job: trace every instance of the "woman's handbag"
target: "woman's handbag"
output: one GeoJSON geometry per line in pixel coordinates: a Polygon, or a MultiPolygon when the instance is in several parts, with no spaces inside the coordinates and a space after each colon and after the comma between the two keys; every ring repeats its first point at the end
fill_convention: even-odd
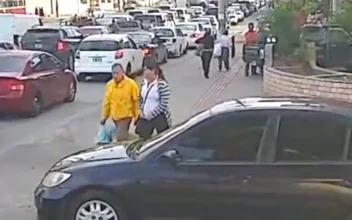
{"type": "Polygon", "coordinates": [[[196,49],[195,54],[197,56],[201,56],[202,52],[204,48],[204,44],[198,44],[196,49]]]}
{"type": "MultiPolygon", "coordinates": [[[[147,120],[143,118],[139,117],[136,121],[135,126],[136,126],[135,131],[135,133],[139,135],[143,134],[144,131],[150,129],[149,126],[151,126],[151,123],[147,120]]],[[[148,89],[144,98],[143,99],[143,103],[141,109],[142,113],[143,112],[145,105],[147,99],[150,91],[153,88],[154,84],[152,84],[148,89]]]]}
{"type": "Polygon", "coordinates": [[[220,53],[222,53],[221,49],[222,51],[221,45],[222,44],[218,43],[214,45],[214,49],[213,54],[214,58],[219,58],[222,54],[220,53]]]}

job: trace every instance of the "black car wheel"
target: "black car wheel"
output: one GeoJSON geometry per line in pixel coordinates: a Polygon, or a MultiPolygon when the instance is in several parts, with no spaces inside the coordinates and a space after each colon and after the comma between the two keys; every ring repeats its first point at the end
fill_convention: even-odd
{"type": "Polygon", "coordinates": [[[77,80],[80,82],[84,82],[86,79],[86,75],[82,74],[80,74],[77,76],[77,80]]]}
{"type": "Polygon", "coordinates": [[[165,53],[163,60],[163,63],[167,63],[168,59],[168,53],[166,50],[165,53]]]}
{"type": "Polygon", "coordinates": [[[131,68],[132,70],[131,65],[129,62],[126,68],[126,74],[128,77],[131,73],[131,68]]]}
{"type": "Polygon", "coordinates": [[[39,93],[37,94],[36,94],[32,101],[31,105],[31,109],[28,115],[30,116],[28,117],[34,117],[38,116],[41,112],[42,110],[42,97],[39,93]]]}
{"type": "Polygon", "coordinates": [[[69,103],[74,101],[76,96],[77,90],[75,82],[72,81],[69,85],[68,92],[68,94],[64,101],[65,102],[69,103]]]}
{"type": "Polygon", "coordinates": [[[185,50],[184,49],[183,54],[187,54],[188,49],[188,45],[187,43],[185,50]]]}
{"type": "Polygon", "coordinates": [[[88,191],[85,193],[78,196],[72,200],[68,207],[67,215],[65,219],[71,220],[78,219],[94,219],[99,220],[103,219],[116,220],[126,220],[128,219],[122,207],[114,196],[110,193],[103,191],[94,190],[92,191],[88,191]]]}

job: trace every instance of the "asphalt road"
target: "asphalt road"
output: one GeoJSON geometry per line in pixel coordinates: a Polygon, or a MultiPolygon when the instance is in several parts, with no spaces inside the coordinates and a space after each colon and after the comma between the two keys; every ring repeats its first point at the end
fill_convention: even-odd
{"type": "MultiPolygon", "coordinates": [[[[33,202],[33,192],[36,186],[48,168],[63,156],[94,145],[94,137],[99,126],[101,103],[105,84],[100,82],[79,83],[77,99],[74,103],[58,105],[46,111],[37,118],[0,117],[0,219],[27,220],[36,220],[35,209],[33,202]]],[[[172,90],[171,102],[170,106],[174,122],[180,122],[191,115],[216,103],[224,100],[249,96],[262,96],[262,86],[261,77],[244,77],[243,63],[239,53],[231,62],[231,72],[217,72],[217,61],[213,59],[210,79],[205,79],[202,74],[200,59],[194,55],[194,51],[189,51],[187,55],[177,59],[170,59],[168,63],[162,66],[163,70],[172,90]]],[[[236,45],[238,53],[241,52],[241,45],[236,45]]]]}

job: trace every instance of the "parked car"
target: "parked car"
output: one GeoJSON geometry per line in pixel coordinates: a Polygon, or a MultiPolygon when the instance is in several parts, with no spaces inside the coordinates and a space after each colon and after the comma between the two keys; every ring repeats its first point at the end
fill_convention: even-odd
{"type": "Polygon", "coordinates": [[[131,38],[136,43],[138,47],[142,49],[144,53],[144,62],[143,66],[147,65],[149,63],[166,63],[168,58],[167,48],[165,44],[165,41],[159,38],[152,33],[148,32],[129,32],[131,33],[127,33],[131,38]]]}
{"type": "Polygon", "coordinates": [[[0,49],[7,50],[19,50],[18,46],[12,43],[13,42],[0,41],[0,49]]]}
{"type": "Polygon", "coordinates": [[[137,15],[133,18],[136,20],[141,22],[143,29],[148,30],[153,27],[157,26],[158,20],[158,19],[157,15],[151,14],[144,14],[142,15],[137,15]]]}
{"type": "Polygon", "coordinates": [[[239,20],[239,16],[237,14],[233,13],[234,14],[228,14],[228,18],[227,25],[229,26],[233,26],[237,24],[238,24],[239,20]]]}
{"type": "Polygon", "coordinates": [[[198,45],[195,42],[196,38],[197,39],[203,35],[205,30],[201,24],[196,22],[186,22],[182,23],[179,23],[175,26],[178,28],[186,35],[187,35],[188,48],[194,48],[198,45]]]}
{"type": "Polygon", "coordinates": [[[212,15],[216,17],[217,19],[218,17],[218,8],[216,7],[210,7],[206,9],[205,14],[208,15],[212,15]]]}
{"type": "Polygon", "coordinates": [[[77,48],[80,43],[84,37],[79,31],[78,27],[70,26],[66,26],[57,28],[51,27],[38,26],[27,30],[21,40],[21,48],[25,50],[29,50],[44,51],[49,53],[53,55],[66,65],[67,68],[74,70],[74,55],[77,48]]]}
{"type": "Polygon", "coordinates": [[[52,55],[45,52],[38,51],[18,50],[8,50],[0,53],[0,112],[8,112],[23,113],[33,117],[39,115],[43,108],[59,102],[74,102],[77,90],[76,78],[73,72],[65,68],[64,64],[52,55]]]}
{"type": "Polygon", "coordinates": [[[115,63],[120,63],[125,70],[127,75],[139,71],[143,68],[144,53],[130,37],[126,34],[104,34],[102,35],[93,35],[84,39],[77,50],[75,58],[75,71],[80,81],[84,81],[87,76],[102,75],[111,76],[111,66],[115,63]]]}
{"type": "Polygon", "coordinates": [[[110,31],[108,27],[99,25],[95,25],[97,26],[86,26],[82,27],[79,29],[81,34],[85,37],[92,35],[99,34],[106,34],[110,33],[110,31]]]}
{"type": "Polygon", "coordinates": [[[139,140],[126,145],[109,145],[90,148],[70,155],[57,162],[47,172],[35,191],[35,202],[40,220],[55,220],[62,216],[66,219],[75,219],[88,216],[110,220],[125,219],[202,219],[208,216],[230,219],[249,219],[253,220],[270,219],[301,220],[316,219],[329,220],[334,219],[349,220],[352,214],[350,209],[352,200],[351,188],[352,174],[346,171],[352,166],[351,140],[352,116],[350,108],[333,103],[327,103],[317,100],[290,98],[251,98],[224,102],[200,113],[145,142],[139,140]]]}
{"type": "Polygon", "coordinates": [[[216,33],[217,33],[217,32],[219,29],[219,23],[216,16],[212,15],[205,15],[198,18],[209,18],[211,22],[213,32],[216,33]]]}
{"type": "Polygon", "coordinates": [[[330,68],[333,67],[343,67],[351,71],[352,69],[352,38],[350,34],[343,29],[337,26],[331,25],[319,25],[310,24],[302,26],[302,32],[301,36],[302,40],[310,42],[314,42],[316,45],[316,61],[319,66],[330,68]]]}
{"type": "Polygon", "coordinates": [[[166,41],[167,50],[170,55],[175,55],[173,56],[179,57],[183,54],[187,53],[188,46],[188,42],[187,41],[186,36],[181,30],[181,29],[173,27],[155,27],[157,28],[152,28],[151,31],[152,32],[161,39],[166,41]]]}
{"type": "Polygon", "coordinates": [[[204,18],[194,18],[189,21],[191,22],[195,22],[201,24],[204,29],[207,29],[211,30],[212,35],[215,35],[216,32],[215,31],[213,28],[212,23],[211,25],[211,20],[210,18],[206,18],[202,17],[204,18]]]}

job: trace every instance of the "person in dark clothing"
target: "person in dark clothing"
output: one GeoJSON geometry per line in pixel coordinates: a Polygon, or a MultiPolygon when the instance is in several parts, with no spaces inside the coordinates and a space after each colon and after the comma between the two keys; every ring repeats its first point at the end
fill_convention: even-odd
{"type": "Polygon", "coordinates": [[[208,29],[206,29],[206,31],[203,37],[200,38],[195,41],[196,44],[202,44],[203,46],[203,48],[201,52],[202,67],[203,69],[205,78],[209,78],[209,70],[212,56],[214,47],[214,39],[211,35],[211,31],[208,29]]]}
{"type": "Polygon", "coordinates": [[[39,14],[38,7],[36,7],[35,10],[35,15],[38,15],[39,14]]]}

